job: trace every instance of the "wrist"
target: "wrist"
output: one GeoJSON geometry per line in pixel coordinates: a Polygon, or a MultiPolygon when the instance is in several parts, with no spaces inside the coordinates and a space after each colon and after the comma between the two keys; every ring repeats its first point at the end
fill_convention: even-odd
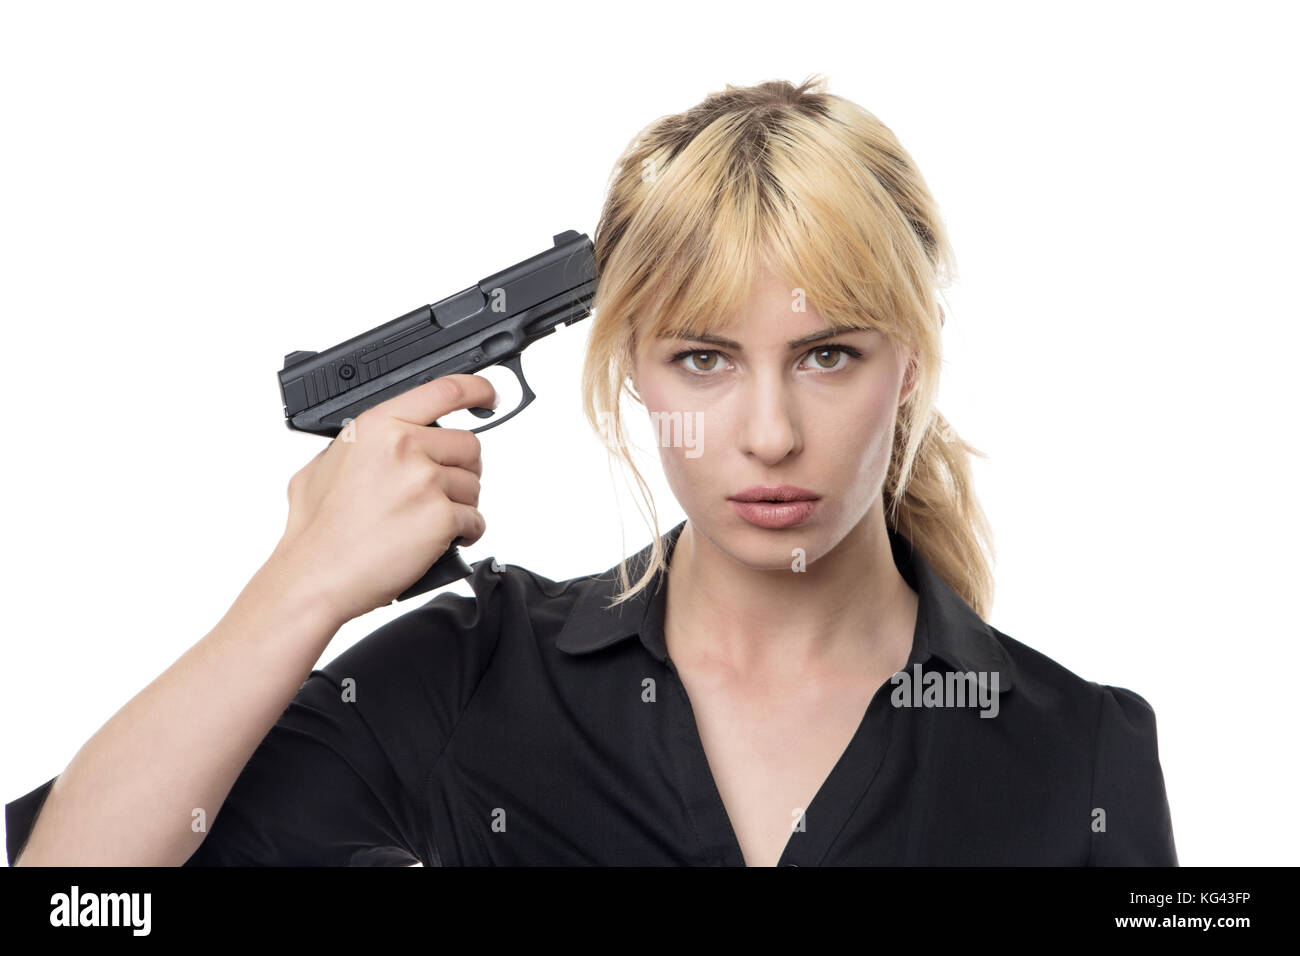
{"type": "Polygon", "coordinates": [[[332,589],[319,575],[309,569],[292,548],[281,541],[254,577],[255,591],[260,595],[274,595],[273,600],[293,619],[312,622],[316,628],[328,630],[331,635],[355,616],[333,600],[332,589]]]}

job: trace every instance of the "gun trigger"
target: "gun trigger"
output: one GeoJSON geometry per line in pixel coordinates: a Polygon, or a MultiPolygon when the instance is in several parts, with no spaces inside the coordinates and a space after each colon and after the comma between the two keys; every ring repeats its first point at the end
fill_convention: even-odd
{"type": "Polygon", "coordinates": [[[520,404],[512,411],[485,425],[470,429],[474,433],[480,433],[503,423],[523,411],[536,397],[523,375],[521,354],[515,354],[512,358],[500,364],[513,372],[522,390],[523,398],[520,404]]]}

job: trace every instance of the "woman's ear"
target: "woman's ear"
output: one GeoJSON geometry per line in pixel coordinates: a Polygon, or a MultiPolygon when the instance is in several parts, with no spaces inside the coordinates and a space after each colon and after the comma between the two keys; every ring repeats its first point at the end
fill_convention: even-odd
{"type": "Polygon", "coordinates": [[[917,367],[915,353],[912,353],[909,357],[904,373],[903,383],[900,390],[899,403],[900,408],[905,403],[914,389],[916,383],[917,373],[917,367]]]}

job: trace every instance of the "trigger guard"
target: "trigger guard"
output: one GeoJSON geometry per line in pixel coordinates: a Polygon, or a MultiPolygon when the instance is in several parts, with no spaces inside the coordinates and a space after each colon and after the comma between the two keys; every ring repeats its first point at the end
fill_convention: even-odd
{"type": "MultiPolygon", "coordinates": [[[[507,368],[513,372],[521,388],[523,399],[518,406],[508,414],[490,423],[468,430],[476,434],[501,424],[523,411],[536,397],[527,382],[523,374],[521,356],[517,354],[509,360],[498,364],[507,368]]],[[[488,417],[480,413],[485,410],[481,409],[469,409],[472,413],[479,417],[488,417]]],[[[492,410],[486,410],[490,415],[492,410]]]]}

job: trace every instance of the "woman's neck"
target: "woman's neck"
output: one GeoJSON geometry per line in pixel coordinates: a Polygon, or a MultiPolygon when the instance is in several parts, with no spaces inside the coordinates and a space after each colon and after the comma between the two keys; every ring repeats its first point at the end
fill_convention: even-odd
{"type": "Polygon", "coordinates": [[[904,666],[911,650],[918,598],[896,568],[881,508],[875,508],[836,547],[799,572],[788,567],[760,571],[741,564],[686,522],[674,547],[669,566],[665,632],[670,657],[676,662],[725,668],[738,674],[773,675],[848,663],[856,669],[865,662],[874,671],[890,673],[904,666]]]}

